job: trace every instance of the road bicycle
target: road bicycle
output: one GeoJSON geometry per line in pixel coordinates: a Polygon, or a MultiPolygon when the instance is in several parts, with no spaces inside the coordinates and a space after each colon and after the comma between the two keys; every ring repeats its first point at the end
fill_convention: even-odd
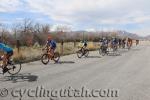
{"type": "Polygon", "coordinates": [[[99,50],[99,54],[103,56],[108,55],[109,51],[107,50],[107,46],[100,46],[99,50]]]}
{"type": "Polygon", "coordinates": [[[112,46],[113,53],[116,54],[118,50],[118,45],[116,44],[112,46]]]}
{"type": "Polygon", "coordinates": [[[50,60],[52,60],[56,63],[59,61],[60,57],[60,56],[59,52],[55,52],[54,55],[52,55],[49,49],[42,49],[47,51],[43,53],[45,54],[42,54],[41,61],[44,65],[47,65],[48,64],[50,60]]]}
{"type": "MultiPolygon", "coordinates": [[[[11,75],[15,75],[19,73],[21,70],[22,66],[20,62],[16,63],[12,60],[14,59],[9,58],[6,65],[4,66],[9,70],[7,72],[11,75]]],[[[5,67],[2,67],[3,65],[2,63],[1,67],[3,69],[5,67]]]]}
{"type": "Polygon", "coordinates": [[[128,42],[127,45],[127,49],[130,50],[131,49],[132,43],[128,42]]]}
{"type": "Polygon", "coordinates": [[[89,53],[89,50],[82,47],[81,49],[76,52],[77,54],[78,59],[79,58],[84,57],[82,56],[88,57],[89,53]]]}

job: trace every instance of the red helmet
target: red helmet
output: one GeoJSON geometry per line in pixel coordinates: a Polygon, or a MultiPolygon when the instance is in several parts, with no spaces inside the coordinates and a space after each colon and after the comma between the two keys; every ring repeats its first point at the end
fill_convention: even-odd
{"type": "Polygon", "coordinates": [[[48,39],[49,40],[53,39],[52,38],[49,34],[48,39]]]}

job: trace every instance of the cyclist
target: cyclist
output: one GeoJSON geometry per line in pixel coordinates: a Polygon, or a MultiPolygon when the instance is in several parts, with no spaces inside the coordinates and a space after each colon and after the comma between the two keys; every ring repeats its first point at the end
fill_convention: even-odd
{"type": "Polygon", "coordinates": [[[112,46],[117,46],[118,42],[117,38],[114,38],[113,36],[112,41],[112,46]]]}
{"type": "Polygon", "coordinates": [[[128,49],[130,49],[132,45],[133,42],[131,38],[128,38],[127,41],[127,45],[128,49]]]}
{"type": "Polygon", "coordinates": [[[102,42],[102,46],[103,46],[107,47],[108,45],[108,40],[104,37],[103,36],[102,42]]]}
{"type": "Polygon", "coordinates": [[[81,43],[79,47],[83,50],[83,53],[84,51],[87,47],[87,45],[88,45],[86,40],[83,40],[79,43],[81,43]]]}
{"type": "Polygon", "coordinates": [[[87,41],[85,39],[83,42],[82,40],[83,46],[83,48],[86,49],[88,44],[87,45],[87,41]]]}
{"type": "Polygon", "coordinates": [[[136,47],[139,43],[139,40],[136,40],[136,47]]]}
{"type": "Polygon", "coordinates": [[[49,36],[47,40],[47,41],[46,45],[44,49],[46,49],[46,47],[49,51],[52,57],[53,55],[54,57],[54,53],[57,46],[56,42],[53,40],[51,36],[49,36]]]}
{"type": "Polygon", "coordinates": [[[102,51],[106,53],[107,52],[108,44],[108,38],[107,40],[104,36],[102,40],[99,41],[102,42],[101,47],[101,49],[104,50],[102,51]]]}
{"type": "Polygon", "coordinates": [[[87,47],[88,44],[86,40],[82,40],[82,42],[81,40],[78,46],[79,50],[80,48],[83,53],[87,47]]]}
{"type": "Polygon", "coordinates": [[[122,48],[125,48],[126,43],[126,39],[125,37],[122,41],[122,48]]]}
{"type": "Polygon", "coordinates": [[[13,54],[13,49],[10,47],[1,42],[0,45],[0,51],[1,49],[4,53],[4,55],[0,57],[0,60],[4,61],[3,62],[2,66],[1,65],[0,67],[2,67],[3,70],[3,74],[7,72],[9,70],[6,66],[10,59],[10,58],[13,54]]]}
{"type": "Polygon", "coordinates": [[[119,46],[120,49],[122,44],[122,39],[120,39],[118,40],[119,46]]]}
{"type": "Polygon", "coordinates": [[[113,36],[111,43],[111,47],[113,51],[117,51],[118,47],[118,39],[114,37],[113,36]]]}

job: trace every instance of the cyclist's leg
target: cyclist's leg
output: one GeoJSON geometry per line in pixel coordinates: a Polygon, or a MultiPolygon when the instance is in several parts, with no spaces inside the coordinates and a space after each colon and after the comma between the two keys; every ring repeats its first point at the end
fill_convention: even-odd
{"type": "Polygon", "coordinates": [[[3,74],[7,72],[9,69],[6,67],[9,62],[10,58],[13,54],[13,51],[9,51],[11,52],[7,52],[6,55],[5,53],[2,59],[3,63],[2,65],[3,73],[3,74]]]}
{"type": "Polygon", "coordinates": [[[84,48],[84,52],[87,48],[87,45],[84,45],[83,50],[84,48]]]}
{"type": "Polygon", "coordinates": [[[129,46],[129,42],[127,42],[127,49],[129,46]]]}
{"type": "Polygon", "coordinates": [[[53,58],[55,49],[54,47],[51,47],[50,50],[50,52],[53,58]]]}
{"type": "Polygon", "coordinates": [[[85,44],[82,48],[82,50],[83,56],[85,53],[85,48],[86,50],[85,44]]]}
{"type": "Polygon", "coordinates": [[[0,60],[2,63],[0,64],[0,68],[2,68],[3,64],[3,57],[5,55],[2,55],[1,57],[0,55],[0,60]]]}
{"type": "Polygon", "coordinates": [[[85,47],[84,46],[82,47],[81,48],[82,53],[84,53],[85,47]]]}
{"type": "Polygon", "coordinates": [[[50,51],[51,55],[51,59],[54,60],[55,55],[54,55],[56,47],[55,49],[54,47],[50,49],[52,50],[50,51]]]}
{"type": "Polygon", "coordinates": [[[2,65],[3,69],[7,64],[8,60],[7,59],[8,54],[4,54],[3,59],[3,67],[2,65]]]}
{"type": "Polygon", "coordinates": [[[105,45],[104,48],[104,52],[107,53],[107,51],[108,45],[105,45]]]}
{"type": "Polygon", "coordinates": [[[3,74],[7,72],[8,70],[7,66],[6,68],[8,61],[7,57],[8,59],[8,53],[6,54],[4,54],[3,59],[2,70],[3,68],[3,74]]]}
{"type": "Polygon", "coordinates": [[[11,52],[7,52],[7,54],[5,55],[6,59],[5,57],[6,64],[9,63],[10,63],[10,59],[13,55],[13,51],[9,51],[11,52]]]}

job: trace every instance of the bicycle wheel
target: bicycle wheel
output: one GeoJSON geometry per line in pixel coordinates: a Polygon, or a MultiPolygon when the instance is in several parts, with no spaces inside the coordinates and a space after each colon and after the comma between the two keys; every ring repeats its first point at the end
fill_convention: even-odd
{"type": "Polygon", "coordinates": [[[131,46],[129,42],[127,45],[127,49],[130,50],[131,46]]]}
{"type": "Polygon", "coordinates": [[[58,62],[60,58],[60,54],[57,52],[55,53],[54,54],[54,61],[57,63],[58,62]]]}
{"type": "Polygon", "coordinates": [[[114,55],[116,56],[120,55],[118,46],[117,44],[114,48],[114,55]]]}
{"type": "Polygon", "coordinates": [[[17,63],[19,64],[10,64],[6,66],[9,70],[8,71],[9,74],[14,75],[18,74],[20,72],[21,68],[21,63],[17,63]]]}
{"type": "Polygon", "coordinates": [[[87,57],[88,57],[89,53],[89,50],[85,49],[84,53],[85,51],[84,56],[87,57]]]}
{"type": "Polygon", "coordinates": [[[83,54],[81,50],[80,50],[78,51],[77,52],[77,57],[80,58],[84,55],[83,54]]]}
{"type": "Polygon", "coordinates": [[[129,50],[132,48],[129,46],[128,49],[129,50]]]}
{"type": "Polygon", "coordinates": [[[99,54],[103,56],[105,56],[106,52],[105,54],[104,48],[101,47],[99,50],[99,54]]]}
{"type": "Polygon", "coordinates": [[[124,45],[123,43],[122,48],[125,49],[125,44],[124,45]]]}
{"type": "Polygon", "coordinates": [[[128,50],[130,50],[132,45],[130,44],[128,48],[128,50]]]}
{"type": "Polygon", "coordinates": [[[49,58],[48,54],[43,54],[41,58],[41,62],[46,65],[49,63],[49,58]]]}

